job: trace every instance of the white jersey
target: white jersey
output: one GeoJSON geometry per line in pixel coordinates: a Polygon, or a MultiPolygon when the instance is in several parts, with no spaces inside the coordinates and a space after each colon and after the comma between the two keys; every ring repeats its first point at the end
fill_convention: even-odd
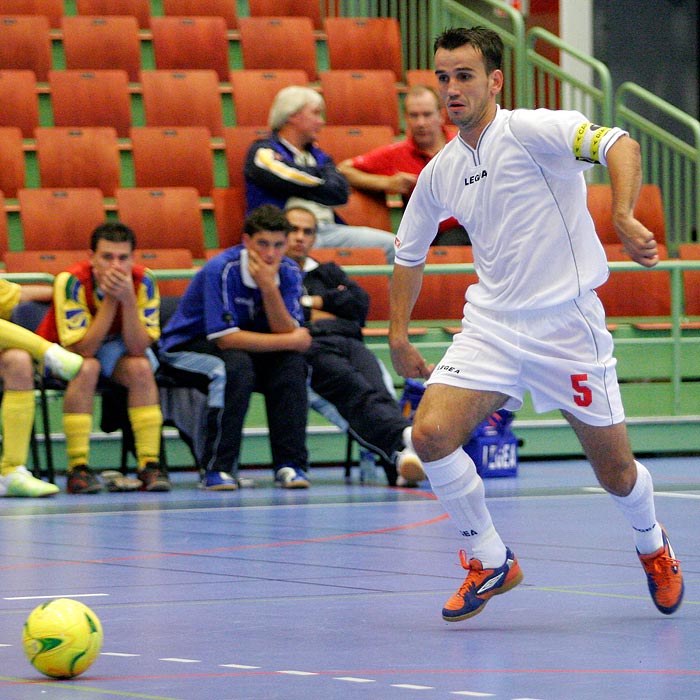
{"type": "Polygon", "coordinates": [[[609,275],[606,258],[587,207],[584,171],[596,163],[606,164],[606,151],[625,131],[593,125],[577,111],[507,110],[499,108],[493,121],[484,129],[475,150],[458,137],[449,142],[422,171],[407,206],[396,239],[396,264],[413,267],[424,262],[437,222],[454,215],[467,230],[471,240],[479,283],[469,287],[465,298],[476,306],[503,311],[544,308],[565,303],[604,283],[609,275]]]}

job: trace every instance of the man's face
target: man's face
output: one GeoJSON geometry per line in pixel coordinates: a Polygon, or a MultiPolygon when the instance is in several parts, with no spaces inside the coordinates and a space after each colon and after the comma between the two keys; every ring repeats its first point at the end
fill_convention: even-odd
{"type": "Polygon", "coordinates": [[[503,75],[499,69],[487,74],[483,57],[480,51],[468,44],[453,50],[437,49],[434,59],[440,94],[445,103],[450,119],[465,133],[485,126],[493,117],[495,110],[495,97],[502,87],[503,75]]]}
{"type": "Polygon", "coordinates": [[[259,231],[251,235],[244,233],[242,236],[242,243],[247,249],[255,251],[266,265],[279,265],[287,250],[287,234],[283,231],[259,231]]]}
{"type": "Polygon", "coordinates": [[[431,150],[442,138],[442,128],[444,121],[441,106],[436,99],[433,93],[427,91],[406,97],[405,106],[405,117],[407,126],[417,146],[424,150],[431,150]]]}
{"type": "Polygon", "coordinates": [[[288,234],[288,255],[297,262],[302,264],[310,252],[314,244],[316,236],[316,221],[314,216],[310,212],[299,209],[292,209],[286,213],[287,219],[294,229],[288,234]]]}
{"type": "Polygon", "coordinates": [[[100,239],[97,243],[96,249],[90,256],[93,272],[97,285],[100,286],[105,276],[109,270],[116,270],[125,275],[131,275],[134,262],[133,251],[130,242],[116,242],[100,239]]]}
{"type": "Polygon", "coordinates": [[[295,128],[299,133],[303,141],[308,142],[315,141],[321,129],[325,123],[323,114],[323,110],[321,106],[314,106],[307,104],[299,111],[289,117],[287,123],[295,128]]]}

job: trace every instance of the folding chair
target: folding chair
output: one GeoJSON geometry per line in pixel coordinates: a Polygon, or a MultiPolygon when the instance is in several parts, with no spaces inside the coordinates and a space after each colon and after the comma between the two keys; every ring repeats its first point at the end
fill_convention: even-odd
{"type": "Polygon", "coordinates": [[[73,188],[98,187],[106,197],[112,197],[120,182],[121,168],[116,130],[111,127],[40,127],[35,130],[36,147],[41,184],[43,188],[73,188]]]}
{"type": "MultiPolygon", "coordinates": [[[[609,279],[596,291],[602,302],[607,316],[613,317],[658,316],[669,316],[671,312],[670,274],[666,271],[645,270],[640,272],[611,271],[609,279]]],[[[619,243],[615,245],[603,245],[609,262],[630,260],[619,243]]],[[[666,247],[659,243],[659,259],[663,260],[668,259],[666,247]]]]}
{"type": "MultiPolygon", "coordinates": [[[[382,248],[357,248],[314,248],[311,253],[312,257],[320,262],[334,262],[342,267],[361,265],[386,265],[386,256],[382,248]]],[[[389,320],[389,277],[383,273],[376,275],[349,276],[370,295],[370,306],[367,320],[389,320]]]]}
{"type": "Polygon", "coordinates": [[[91,16],[65,16],[62,23],[63,35],[63,50],[67,69],[88,70],[125,70],[131,82],[138,82],[141,65],[141,49],[138,20],[132,16],[91,16]]]}
{"type": "Polygon", "coordinates": [[[243,169],[248,151],[255,140],[268,137],[270,133],[268,127],[242,126],[226,127],[224,131],[224,138],[229,187],[244,187],[245,181],[243,169]]]}
{"type": "Polygon", "coordinates": [[[246,200],[244,186],[226,188],[213,188],[212,197],[219,250],[240,244],[246,212],[246,200]]]}
{"type": "MultiPolygon", "coordinates": [[[[134,258],[135,262],[153,270],[163,269],[174,270],[188,270],[192,268],[193,264],[192,252],[187,248],[143,248],[139,246],[134,250],[134,258]]],[[[190,281],[189,279],[174,279],[170,280],[158,280],[158,287],[161,296],[180,296],[185,292],[190,281]]]]}
{"type": "Polygon", "coordinates": [[[325,24],[330,70],[391,70],[395,81],[401,81],[403,77],[403,65],[400,30],[398,20],[392,17],[373,18],[361,17],[326,17],[325,24]]]}
{"type": "Polygon", "coordinates": [[[188,248],[194,258],[204,258],[204,229],[199,196],[195,188],[187,187],[146,188],[121,188],[115,192],[119,219],[134,230],[139,247],[150,248],[188,248]]]}
{"type": "Polygon", "coordinates": [[[230,79],[237,126],[263,126],[268,124],[268,114],[274,98],[281,89],[293,85],[308,86],[308,75],[302,70],[258,70],[250,69],[230,71],[230,79]]]}
{"type": "Polygon", "coordinates": [[[266,17],[275,16],[296,17],[301,16],[311,18],[314,29],[319,31],[323,29],[323,24],[320,4],[318,0],[248,0],[249,12],[250,16],[262,16],[266,17]]]}
{"type": "Polygon", "coordinates": [[[135,127],[131,129],[132,152],[136,187],[160,188],[165,187],[195,187],[201,197],[209,197],[214,184],[213,157],[209,130],[203,127],[135,127]]]}
{"type": "Polygon", "coordinates": [[[128,74],[122,70],[62,70],[49,72],[49,83],[51,94],[51,102],[55,126],[64,127],[88,127],[103,126],[115,128],[118,138],[128,138],[132,122],[128,74]]]}
{"type": "Polygon", "coordinates": [[[64,4],[63,0],[0,0],[0,15],[38,15],[46,17],[48,19],[50,27],[55,29],[59,28],[61,19],[64,14],[64,4]]]}
{"type": "Polygon", "coordinates": [[[20,127],[0,127],[0,190],[6,197],[14,199],[17,195],[17,191],[25,186],[25,179],[26,175],[22,133],[20,127]]]}
{"type": "MultiPolygon", "coordinates": [[[[593,219],[599,238],[604,245],[619,244],[619,239],[612,223],[612,191],[610,185],[604,184],[590,184],[587,188],[587,199],[589,211],[593,219]]],[[[639,197],[635,209],[635,216],[650,230],[654,233],[658,243],[665,244],[665,225],[664,212],[661,191],[657,184],[644,184],[641,188],[639,197]]]]}
{"type": "Polygon", "coordinates": [[[69,250],[88,250],[91,233],[99,225],[105,222],[104,196],[98,188],[36,189],[19,189],[18,197],[23,238],[23,249],[28,250],[62,249],[69,250]]]}
{"type": "MultiPolygon", "coordinates": [[[[423,278],[421,291],[414,307],[412,317],[416,319],[435,319],[454,320],[458,321],[462,319],[467,287],[479,281],[476,273],[459,273],[425,274],[423,278]]],[[[473,262],[473,252],[471,246],[430,246],[425,264],[469,263],[473,262]]]]}
{"type": "Polygon", "coordinates": [[[339,163],[344,160],[367,152],[390,143],[394,142],[394,133],[391,127],[384,125],[348,126],[337,125],[333,126],[324,126],[318,137],[318,146],[332,156],[335,162],[339,163]]]}
{"type": "MultiPolygon", "coordinates": [[[[684,285],[685,313],[688,315],[700,315],[700,271],[686,271],[683,273],[684,285]]],[[[692,244],[681,244],[678,249],[680,260],[700,260],[700,243],[694,243],[692,244]]]]}
{"type": "Polygon", "coordinates": [[[437,90],[439,85],[437,77],[432,69],[407,69],[405,72],[405,81],[408,88],[420,85],[432,87],[437,90]]]}
{"type": "Polygon", "coordinates": [[[206,69],[216,71],[220,83],[229,80],[228,40],[226,23],[223,17],[164,17],[155,17],[151,17],[152,42],[156,68],[163,70],[181,70],[206,69]]]}
{"type": "Polygon", "coordinates": [[[311,81],[317,81],[317,67],[316,46],[312,21],[307,17],[251,17],[239,17],[240,37],[240,46],[244,68],[269,70],[288,69],[303,69],[311,81]],[[271,51],[269,47],[279,47],[280,50],[271,51]]]}
{"type": "Polygon", "coordinates": [[[126,15],[136,17],[139,28],[145,30],[150,27],[151,5],[150,0],[76,0],[76,7],[78,15],[104,16],[113,16],[126,15]]]}
{"type": "Polygon", "coordinates": [[[400,127],[398,95],[394,75],[390,70],[329,70],[321,73],[320,79],[326,110],[326,123],[330,125],[389,125],[395,134],[399,133],[400,127]]]}
{"type": "Polygon", "coordinates": [[[34,136],[34,129],[39,126],[39,105],[36,78],[32,70],[0,70],[0,126],[12,126],[21,128],[23,138],[31,140],[34,136]]]}
{"type": "Polygon", "coordinates": [[[163,14],[167,16],[214,16],[224,18],[228,30],[236,30],[238,25],[237,8],[237,4],[236,0],[163,0],[163,14]]]}
{"type": "Polygon", "coordinates": [[[219,137],[223,135],[223,120],[222,103],[217,75],[213,70],[178,70],[141,71],[141,80],[142,96],[146,125],[172,127],[195,126],[207,127],[211,136],[219,137]]]}
{"type": "Polygon", "coordinates": [[[0,16],[0,70],[28,70],[33,71],[37,82],[47,82],[48,73],[52,66],[51,42],[49,32],[49,21],[47,17],[38,15],[15,15],[11,16],[0,16]]]}
{"type": "Polygon", "coordinates": [[[351,188],[350,196],[346,204],[335,208],[335,212],[349,225],[358,226],[367,226],[385,231],[391,232],[392,228],[390,211],[386,203],[385,193],[379,192],[373,192],[351,188]]]}
{"type": "Polygon", "coordinates": [[[80,259],[84,251],[58,249],[9,251],[5,254],[5,268],[8,273],[46,273],[55,276],[80,259]]]}

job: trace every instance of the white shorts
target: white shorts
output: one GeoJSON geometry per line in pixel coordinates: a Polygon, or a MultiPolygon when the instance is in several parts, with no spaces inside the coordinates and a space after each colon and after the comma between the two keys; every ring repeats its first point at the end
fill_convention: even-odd
{"type": "Polygon", "coordinates": [[[540,413],[556,409],[567,411],[586,424],[597,426],[613,425],[624,421],[624,412],[615,369],[616,361],[613,355],[613,340],[606,327],[603,307],[595,292],[588,292],[584,296],[558,306],[531,311],[497,312],[466,304],[461,333],[454,336],[452,344],[427,382],[485,391],[496,391],[510,396],[504,408],[515,410],[521,408],[525,390],[530,391],[535,412],[540,413]]]}

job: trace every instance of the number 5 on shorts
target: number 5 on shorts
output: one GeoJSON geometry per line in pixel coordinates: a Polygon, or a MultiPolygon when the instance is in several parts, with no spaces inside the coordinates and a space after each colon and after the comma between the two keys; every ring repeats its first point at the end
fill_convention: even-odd
{"type": "Polygon", "coordinates": [[[592,391],[585,383],[588,379],[588,375],[584,373],[571,375],[571,383],[575,393],[573,398],[575,403],[579,406],[584,407],[589,406],[592,402],[592,391]]]}

